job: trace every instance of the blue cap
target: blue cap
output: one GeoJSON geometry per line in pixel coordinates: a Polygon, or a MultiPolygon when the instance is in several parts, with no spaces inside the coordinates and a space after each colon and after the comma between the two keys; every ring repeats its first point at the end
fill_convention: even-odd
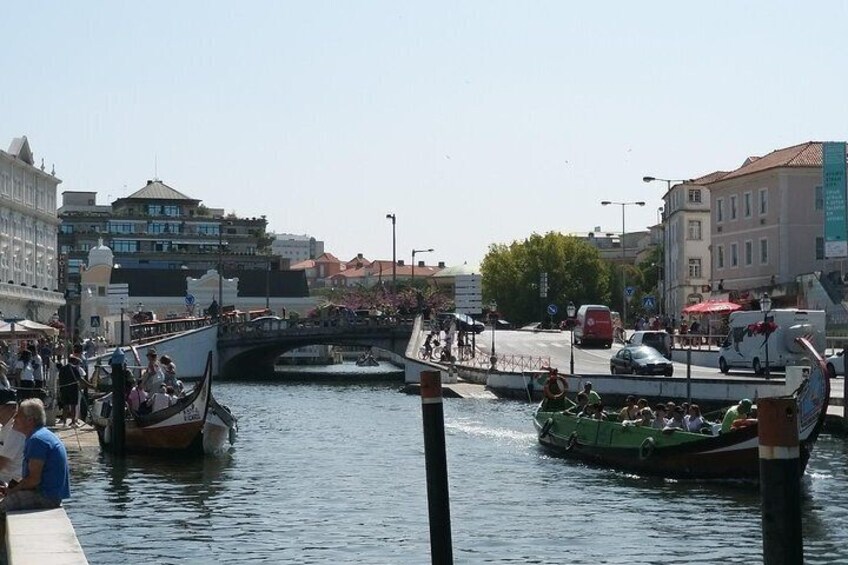
{"type": "Polygon", "coordinates": [[[125,362],[125,354],[122,348],[118,347],[114,351],[110,360],[110,365],[123,365],[125,362]]]}

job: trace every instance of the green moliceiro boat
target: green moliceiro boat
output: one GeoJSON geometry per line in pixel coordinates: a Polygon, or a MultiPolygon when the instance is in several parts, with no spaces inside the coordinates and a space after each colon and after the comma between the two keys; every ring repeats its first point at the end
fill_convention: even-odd
{"type": "MultiPolygon", "coordinates": [[[[757,480],[759,469],[758,428],[755,424],[717,435],[685,432],[680,430],[670,432],[646,427],[626,426],[615,420],[597,420],[577,417],[564,411],[574,406],[574,402],[564,396],[560,398],[544,398],[534,415],[534,422],[541,446],[557,455],[645,475],[684,479],[757,480]]],[[[798,342],[811,359],[810,373],[794,394],[798,407],[800,450],[800,464],[805,468],[817,437],[825,419],[830,393],[830,386],[824,361],[807,338],[798,338],[798,342]]]]}

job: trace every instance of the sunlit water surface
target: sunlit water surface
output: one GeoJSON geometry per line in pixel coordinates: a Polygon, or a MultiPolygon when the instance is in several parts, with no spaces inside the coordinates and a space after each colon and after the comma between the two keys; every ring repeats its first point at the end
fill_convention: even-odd
{"type": "MultiPolygon", "coordinates": [[[[99,453],[73,456],[72,499],[65,504],[88,558],[92,564],[177,563],[330,563],[405,564],[430,563],[421,409],[420,398],[399,393],[397,383],[216,383],[214,395],[240,417],[240,437],[230,457],[180,462],[132,455],[121,463],[99,453]]],[[[456,563],[704,563],[761,563],[762,549],[758,490],[748,485],[680,483],[638,477],[549,457],[539,448],[531,423],[532,406],[520,402],[446,399],[445,409],[454,557],[456,563]]],[[[804,481],[803,521],[806,563],[848,563],[848,449],[843,438],[821,437],[804,481]]]]}

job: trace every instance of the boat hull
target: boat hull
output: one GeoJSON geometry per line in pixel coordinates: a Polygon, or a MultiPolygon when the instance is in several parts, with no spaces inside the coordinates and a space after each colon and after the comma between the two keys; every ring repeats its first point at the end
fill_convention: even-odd
{"type": "MultiPolygon", "coordinates": [[[[645,427],[626,425],[620,422],[580,418],[566,411],[574,407],[574,403],[565,398],[551,399],[545,398],[533,417],[540,445],[557,455],[641,474],[681,479],[757,480],[759,475],[759,448],[758,427],[757,423],[717,435],[686,432],[681,430],[667,431],[645,427]]],[[[807,352],[812,361],[809,376],[794,395],[798,408],[800,454],[799,463],[803,474],[826,415],[830,392],[828,374],[823,360],[808,340],[801,338],[797,341],[807,352]]]]}
{"type": "Polygon", "coordinates": [[[203,452],[208,455],[218,456],[227,452],[230,446],[234,444],[237,433],[237,421],[228,408],[217,403],[213,397],[210,404],[206,419],[203,426],[202,433],[203,438],[202,445],[203,452]]]}

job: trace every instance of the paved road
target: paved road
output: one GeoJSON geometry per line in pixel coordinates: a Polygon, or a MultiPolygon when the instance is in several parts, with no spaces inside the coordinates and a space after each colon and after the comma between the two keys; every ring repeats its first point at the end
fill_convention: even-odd
{"type": "MultiPolygon", "coordinates": [[[[568,371],[571,351],[570,332],[543,332],[498,330],[495,334],[495,349],[498,355],[526,355],[536,357],[550,357],[551,366],[568,371]]],[[[609,358],[623,346],[614,344],[611,349],[583,349],[578,346],[574,346],[575,374],[609,374],[609,358]]],[[[729,375],[722,375],[717,367],[707,367],[692,365],[692,378],[750,378],[755,376],[752,371],[743,371],[733,372],[729,375]]],[[[491,350],[491,331],[487,329],[476,337],[478,350],[483,350],[487,356],[491,350]]],[[[832,379],[833,395],[841,397],[844,389],[844,378],[832,379]]],[[[686,373],[686,364],[674,362],[675,377],[684,377],[686,373]]],[[[783,374],[778,374],[778,378],[782,378],[783,374]]]]}

